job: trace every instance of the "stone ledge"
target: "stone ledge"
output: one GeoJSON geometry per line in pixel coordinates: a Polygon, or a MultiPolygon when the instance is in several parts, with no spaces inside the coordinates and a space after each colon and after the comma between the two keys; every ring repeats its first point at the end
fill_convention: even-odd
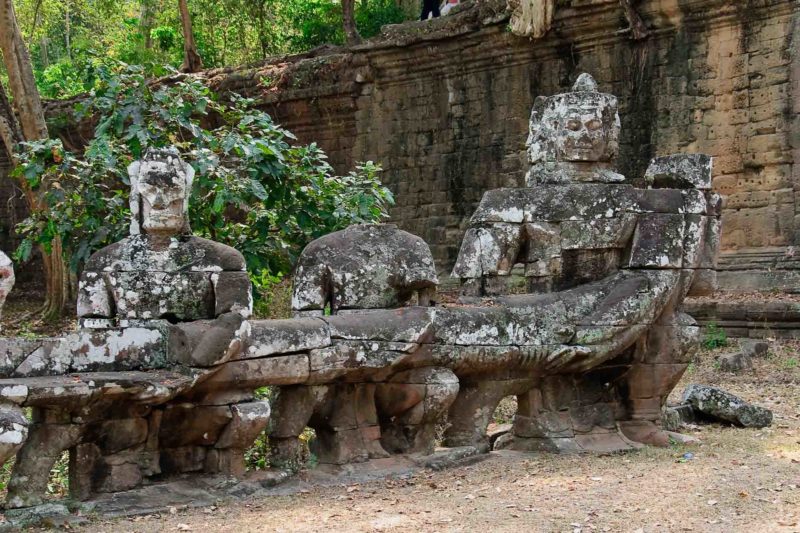
{"type": "Polygon", "coordinates": [[[722,329],[731,337],[768,338],[800,338],[800,302],[781,300],[743,300],[733,301],[701,299],[697,300],[688,298],[684,301],[684,310],[694,318],[702,326],[706,327],[713,324],[722,329]]]}

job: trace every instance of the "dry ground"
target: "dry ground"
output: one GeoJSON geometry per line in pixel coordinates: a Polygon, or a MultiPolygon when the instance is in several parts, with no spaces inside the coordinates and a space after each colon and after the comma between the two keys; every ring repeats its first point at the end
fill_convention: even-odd
{"type": "Polygon", "coordinates": [[[800,343],[774,344],[770,357],[756,361],[754,371],[739,375],[722,374],[715,369],[713,354],[706,353],[692,366],[677,391],[690,382],[716,384],[775,411],[773,427],[763,430],[741,429],[718,426],[690,427],[683,431],[701,439],[701,444],[605,456],[498,455],[473,465],[437,472],[423,472],[412,477],[348,486],[318,488],[296,495],[247,500],[222,506],[126,520],[91,522],[85,531],[236,531],[559,531],[575,532],[604,531],[644,532],[659,531],[707,531],[730,532],[800,531],[800,370],[798,363],[800,343]]]}

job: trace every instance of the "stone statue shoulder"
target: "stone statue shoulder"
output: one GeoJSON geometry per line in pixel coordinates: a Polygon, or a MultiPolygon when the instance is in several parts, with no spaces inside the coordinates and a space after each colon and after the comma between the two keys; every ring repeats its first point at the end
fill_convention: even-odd
{"type": "Polygon", "coordinates": [[[558,221],[616,217],[623,212],[636,211],[637,196],[634,187],[628,184],[594,183],[571,183],[558,185],[550,184],[524,188],[491,190],[485,193],[470,222],[471,227],[501,223],[519,224],[534,221],[558,221]]]}
{"type": "Polygon", "coordinates": [[[182,236],[171,239],[169,246],[164,249],[155,249],[147,235],[133,235],[105,247],[93,254],[87,262],[85,270],[101,272],[122,271],[160,271],[167,272],[190,271],[244,271],[246,267],[244,257],[238,250],[226,245],[196,236],[182,236]]]}

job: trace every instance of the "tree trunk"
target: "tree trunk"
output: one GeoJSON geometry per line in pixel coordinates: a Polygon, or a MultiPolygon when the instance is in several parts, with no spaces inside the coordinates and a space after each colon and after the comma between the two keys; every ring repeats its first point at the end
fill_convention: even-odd
{"type": "Polygon", "coordinates": [[[631,0],[620,0],[620,4],[624,12],[625,17],[630,26],[631,36],[632,40],[640,40],[649,36],[649,32],[644,22],[641,17],[633,6],[631,0]]]}
{"type": "Polygon", "coordinates": [[[187,0],[178,0],[180,14],[184,39],[184,60],[179,70],[182,72],[192,73],[202,70],[203,66],[202,60],[197,51],[196,45],[193,37],[191,16],[188,9],[187,0]]]}
{"type": "Polygon", "coordinates": [[[355,15],[355,0],[341,0],[343,15],[343,24],[347,45],[354,45],[361,42],[361,38],[356,28],[355,15]]]}
{"type": "Polygon", "coordinates": [[[528,36],[535,39],[543,37],[549,30],[551,26],[555,9],[555,0],[519,0],[511,4],[514,5],[509,25],[512,33],[521,36],[528,36]]]}
{"type": "Polygon", "coordinates": [[[14,162],[15,158],[14,147],[23,140],[22,133],[7,96],[4,87],[0,83],[0,142],[2,142],[2,146],[8,157],[9,161],[14,162]]]}
{"type": "MultiPolygon", "coordinates": [[[[32,141],[46,139],[48,134],[44,113],[39,93],[34,80],[30,58],[18,26],[12,0],[0,0],[0,47],[8,76],[9,89],[14,99],[14,105],[19,121],[18,132],[25,141],[32,141]]],[[[42,315],[46,319],[53,319],[60,316],[66,304],[68,297],[66,269],[63,257],[62,244],[60,238],[54,238],[49,251],[41,247],[43,259],[47,295],[42,315]]],[[[31,213],[42,212],[47,208],[39,191],[33,191],[23,177],[20,183],[31,213]]],[[[10,133],[4,134],[4,142],[7,150],[13,150],[8,144],[7,136],[15,137],[13,121],[4,120],[5,124],[4,129],[10,133]]],[[[3,101],[7,103],[4,92],[3,101]]]]}
{"type": "Polygon", "coordinates": [[[71,49],[71,20],[70,7],[68,2],[65,7],[65,45],[67,57],[70,61],[72,60],[71,49]]]}
{"type": "Polygon", "coordinates": [[[42,36],[40,40],[40,60],[42,64],[42,68],[46,69],[49,65],[48,43],[48,39],[46,36],[42,36]]]}
{"type": "Polygon", "coordinates": [[[37,0],[34,9],[34,15],[31,24],[31,26],[28,37],[29,39],[28,44],[29,49],[34,39],[36,29],[39,23],[41,5],[43,0],[37,0]]]}
{"type": "Polygon", "coordinates": [[[143,36],[143,41],[145,50],[151,50],[153,45],[152,41],[151,30],[153,29],[154,21],[154,15],[152,3],[153,0],[142,0],[141,4],[140,21],[140,30],[143,36]]]}

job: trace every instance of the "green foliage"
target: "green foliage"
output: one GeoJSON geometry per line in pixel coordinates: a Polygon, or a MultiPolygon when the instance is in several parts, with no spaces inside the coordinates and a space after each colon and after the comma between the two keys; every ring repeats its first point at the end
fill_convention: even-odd
{"type": "Polygon", "coordinates": [[[712,349],[726,346],[728,342],[727,339],[727,333],[715,323],[709,323],[706,329],[703,344],[707,349],[712,349]]]}
{"type": "Polygon", "coordinates": [[[794,357],[789,357],[785,362],[784,366],[788,369],[793,369],[797,368],[800,364],[798,358],[794,357]]]}
{"type": "Polygon", "coordinates": [[[159,50],[167,52],[175,49],[179,38],[178,33],[174,28],[167,26],[161,26],[151,30],[150,33],[151,37],[154,41],[159,50]]]}
{"type": "Polygon", "coordinates": [[[98,80],[88,99],[81,103],[76,113],[96,117],[94,136],[81,155],[68,153],[57,139],[24,144],[14,176],[26,180],[33,190],[43,190],[48,209],[31,215],[16,228],[23,239],[15,257],[25,261],[36,243],[47,247],[54,237],[61,236],[69,265],[76,271],[92,252],[125,236],[129,219],[127,166],[149,147],[175,146],[196,169],[189,217],[194,233],[237,248],[243,253],[257,289],[276,283],[275,277],[290,270],[299,251],[308,241],[351,224],[380,220],[393,200],[390,191],[382,186],[378,178],[380,168],[371,162],[362,163],[345,176],[336,176],[318,145],[293,144],[295,136],[274,123],[269,115],[255,108],[254,101],[233,95],[224,101],[194,78],[156,86],[147,84],[144,68],[122,65],[97,69],[98,80]]]}
{"type": "MultiPolygon", "coordinates": [[[[167,0],[75,0],[15,0],[18,21],[30,51],[36,78],[43,96],[50,98],[62,98],[88,91],[96,80],[92,75],[92,66],[107,59],[143,66],[148,76],[163,74],[162,65],[179,66],[183,56],[183,35],[176,1],[167,0]]],[[[344,42],[341,3],[337,0],[189,0],[188,4],[193,22],[193,31],[198,50],[206,68],[250,63],[281,54],[303,52],[325,43],[340,44],[344,42]]],[[[405,14],[394,0],[357,0],[355,10],[357,27],[364,38],[376,35],[384,24],[398,23],[417,14],[405,14]]]]}

